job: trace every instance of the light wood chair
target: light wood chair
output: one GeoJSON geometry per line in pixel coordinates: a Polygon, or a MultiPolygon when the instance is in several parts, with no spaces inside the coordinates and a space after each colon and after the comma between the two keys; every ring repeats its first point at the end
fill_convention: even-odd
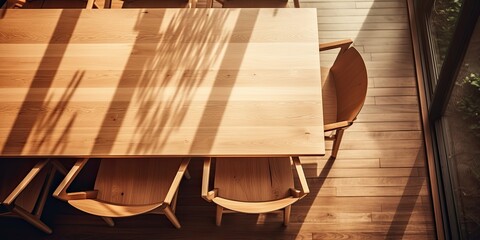
{"type": "MultiPolygon", "coordinates": [[[[197,0],[123,0],[123,3],[122,8],[196,8],[197,0]]],[[[110,1],[112,0],[108,0],[106,1],[110,1]]]]}
{"type": "MultiPolygon", "coordinates": [[[[288,0],[215,0],[218,2],[222,5],[223,8],[286,8],[290,5],[288,0]]],[[[293,0],[294,5],[295,9],[300,7],[299,0],[293,0]]],[[[211,7],[213,6],[213,1],[211,0],[207,0],[207,5],[211,7]]]]}
{"type": "Polygon", "coordinates": [[[344,131],[353,124],[364,104],[366,97],[368,84],[367,69],[360,53],[353,46],[351,48],[352,40],[342,40],[335,42],[320,44],[318,50],[323,51],[340,48],[339,52],[333,65],[329,68],[321,67],[322,74],[322,91],[324,112],[325,132],[330,132],[331,134],[326,136],[326,140],[334,140],[333,144],[331,157],[336,158],[344,131]]]}
{"type": "Polygon", "coordinates": [[[283,210],[284,216],[284,226],[289,223],[291,208],[290,206],[309,193],[309,190],[304,173],[297,156],[292,158],[299,178],[302,190],[296,190],[294,187],[294,180],[292,170],[291,159],[287,157],[285,158],[216,158],[215,163],[215,173],[213,190],[209,191],[209,183],[211,162],[211,158],[205,158],[204,163],[202,186],[202,197],[209,202],[212,201],[217,204],[216,221],[217,226],[221,226],[222,216],[223,213],[234,212],[257,214],[283,210]]]}
{"type": "Polygon", "coordinates": [[[46,233],[52,233],[52,229],[40,220],[50,187],[56,171],[66,174],[66,170],[60,163],[46,159],[39,160],[25,159],[0,159],[0,166],[1,171],[0,176],[0,199],[2,199],[0,206],[0,216],[9,217],[19,217],[46,233]]]}
{"type": "Polygon", "coordinates": [[[166,216],[176,228],[182,227],[175,215],[177,194],[179,185],[183,176],[189,178],[187,171],[187,167],[190,159],[173,158],[163,159],[101,159],[100,166],[96,178],[94,190],[90,191],[67,193],[66,190],[88,161],[88,159],[81,159],[76,162],[68,174],[55,191],[53,195],[58,198],[67,202],[74,207],[84,212],[94,215],[102,217],[108,225],[113,226],[115,222],[110,218],[133,216],[146,213],[165,214],[166,216]]]}
{"type": "Polygon", "coordinates": [[[4,8],[32,9],[73,9],[92,8],[94,4],[93,0],[6,0],[4,8]]]}

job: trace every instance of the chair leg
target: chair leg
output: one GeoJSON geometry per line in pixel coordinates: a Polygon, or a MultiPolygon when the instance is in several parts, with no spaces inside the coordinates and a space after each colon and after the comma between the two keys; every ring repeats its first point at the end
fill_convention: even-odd
{"type": "Polygon", "coordinates": [[[15,206],[12,210],[12,212],[18,215],[23,219],[39,229],[46,233],[50,234],[52,233],[52,229],[49,227],[39,219],[34,216],[25,210],[17,206],[15,206]]]}
{"type": "Polygon", "coordinates": [[[342,138],[343,137],[344,129],[340,129],[339,131],[338,129],[335,135],[335,138],[332,149],[331,157],[335,159],[337,155],[342,138]]]}
{"type": "Polygon", "coordinates": [[[221,226],[222,217],[223,213],[223,207],[222,207],[218,205],[217,204],[216,213],[216,224],[217,226],[221,226]]]}
{"type": "Polygon", "coordinates": [[[52,182],[56,172],[55,167],[51,166],[50,172],[46,182],[43,186],[43,189],[37,205],[33,213],[36,217],[40,218],[41,214],[42,214],[45,203],[49,193],[52,182]]]}
{"type": "Polygon", "coordinates": [[[114,226],[114,222],[112,218],[108,217],[102,217],[102,219],[106,222],[108,226],[112,227],[114,226]]]}
{"type": "Polygon", "coordinates": [[[166,208],[164,210],[166,216],[174,226],[178,229],[182,228],[177,218],[172,210],[170,206],[166,206],[166,208]]]}
{"type": "Polygon", "coordinates": [[[291,209],[291,205],[287,206],[284,210],[284,226],[287,226],[289,224],[290,220],[291,209]]]}
{"type": "Polygon", "coordinates": [[[174,196],[172,201],[171,208],[174,214],[176,212],[176,208],[178,195],[178,189],[177,189],[174,196]]]}

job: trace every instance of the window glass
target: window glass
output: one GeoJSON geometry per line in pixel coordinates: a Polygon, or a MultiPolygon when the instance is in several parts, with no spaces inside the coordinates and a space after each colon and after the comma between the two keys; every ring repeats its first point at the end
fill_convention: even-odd
{"type": "MultiPolygon", "coordinates": [[[[451,41],[458,19],[463,0],[434,0],[433,3],[432,11],[430,14],[430,32],[432,47],[434,52],[432,58],[435,70],[439,74],[451,41]]],[[[433,80],[435,85],[437,80],[435,77],[433,80]]]]}
{"type": "Polygon", "coordinates": [[[448,144],[448,161],[450,176],[452,177],[453,191],[458,219],[457,219],[463,239],[480,239],[480,34],[479,23],[477,22],[475,30],[468,47],[467,53],[461,66],[461,69],[447,107],[443,121],[447,126],[447,138],[445,142],[448,144]]]}

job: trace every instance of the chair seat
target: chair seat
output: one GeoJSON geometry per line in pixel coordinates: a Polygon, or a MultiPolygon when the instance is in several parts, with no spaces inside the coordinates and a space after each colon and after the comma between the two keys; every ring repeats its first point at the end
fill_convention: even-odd
{"type": "Polygon", "coordinates": [[[263,202],[246,202],[231,200],[219,197],[217,197],[212,199],[213,202],[225,208],[238,212],[255,214],[275,211],[288,207],[300,199],[291,197],[281,199],[273,201],[263,202]]]}
{"type": "Polygon", "coordinates": [[[103,202],[127,206],[141,206],[163,202],[181,164],[182,160],[173,158],[157,159],[137,159],[133,160],[127,159],[102,159],[100,165],[97,175],[94,189],[98,191],[97,200],[103,202]]]}
{"type": "Polygon", "coordinates": [[[284,8],[288,7],[289,2],[285,0],[224,0],[223,7],[224,8],[284,8]]]}
{"type": "Polygon", "coordinates": [[[123,3],[122,8],[187,8],[189,5],[189,1],[187,0],[124,0],[123,3]]]}
{"type": "Polygon", "coordinates": [[[187,170],[190,158],[161,158],[163,159],[149,158],[144,159],[140,158],[132,159],[127,158],[113,159],[102,159],[97,173],[94,190],[88,191],[68,193],[66,191],[77,175],[85,166],[89,159],[78,159],[59,187],[54,192],[53,196],[65,201],[79,210],[89,214],[102,217],[110,226],[114,226],[114,221],[110,218],[135,216],[146,213],[164,213],[170,221],[176,228],[180,228],[181,226],[174,213],[178,188],[182,178],[187,170]]]}
{"type": "Polygon", "coordinates": [[[291,206],[305,195],[309,193],[307,182],[298,157],[265,157],[261,158],[244,157],[240,158],[217,158],[215,165],[215,178],[214,189],[208,192],[211,158],[204,159],[204,170],[202,188],[202,197],[208,201],[212,201],[217,205],[216,212],[216,225],[220,227],[224,208],[236,212],[254,214],[265,213],[282,210],[284,214],[284,225],[288,225],[290,217],[291,206]],[[291,162],[293,161],[296,170],[302,187],[302,191],[295,189],[294,179],[291,162]]]}
{"type": "Polygon", "coordinates": [[[61,0],[44,0],[41,8],[46,9],[81,9],[85,8],[87,4],[87,0],[67,0],[69,1],[61,0]]]}
{"type": "Polygon", "coordinates": [[[218,190],[218,197],[240,202],[261,202],[274,201],[290,197],[290,189],[295,188],[290,158],[286,157],[280,158],[259,158],[245,157],[240,159],[236,158],[217,158],[216,163],[214,188],[218,190]]]}
{"type": "Polygon", "coordinates": [[[79,200],[69,200],[68,203],[74,207],[80,210],[88,213],[94,215],[104,217],[125,217],[138,215],[149,212],[161,206],[163,202],[151,204],[141,205],[137,205],[123,206],[109,203],[101,201],[94,199],[83,199],[79,200]]]}

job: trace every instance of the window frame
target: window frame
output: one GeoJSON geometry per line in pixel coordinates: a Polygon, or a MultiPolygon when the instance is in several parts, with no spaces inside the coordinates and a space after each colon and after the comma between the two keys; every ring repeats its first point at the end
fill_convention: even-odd
{"type": "Polygon", "coordinates": [[[426,96],[432,143],[435,166],[430,166],[435,168],[438,182],[438,189],[436,189],[439,196],[443,221],[444,236],[448,239],[460,239],[463,235],[461,231],[460,222],[457,215],[456,197],[454,193],[454,176],[451,174],[448,157],[451,152],[449,134],[446,128],[446,124],[443,118],[459,73],[471,39],[480,14],[480,1],[476,0],[463,0],[463,4],[460,11],[457,23],[444,60],[439,72],[435,66],[436,61],[434,40],[430,30],[430,15],[433,9],[435,0],[415,0],[416,20],[419,37],[419,41],[425,91],[426,96]]]}

